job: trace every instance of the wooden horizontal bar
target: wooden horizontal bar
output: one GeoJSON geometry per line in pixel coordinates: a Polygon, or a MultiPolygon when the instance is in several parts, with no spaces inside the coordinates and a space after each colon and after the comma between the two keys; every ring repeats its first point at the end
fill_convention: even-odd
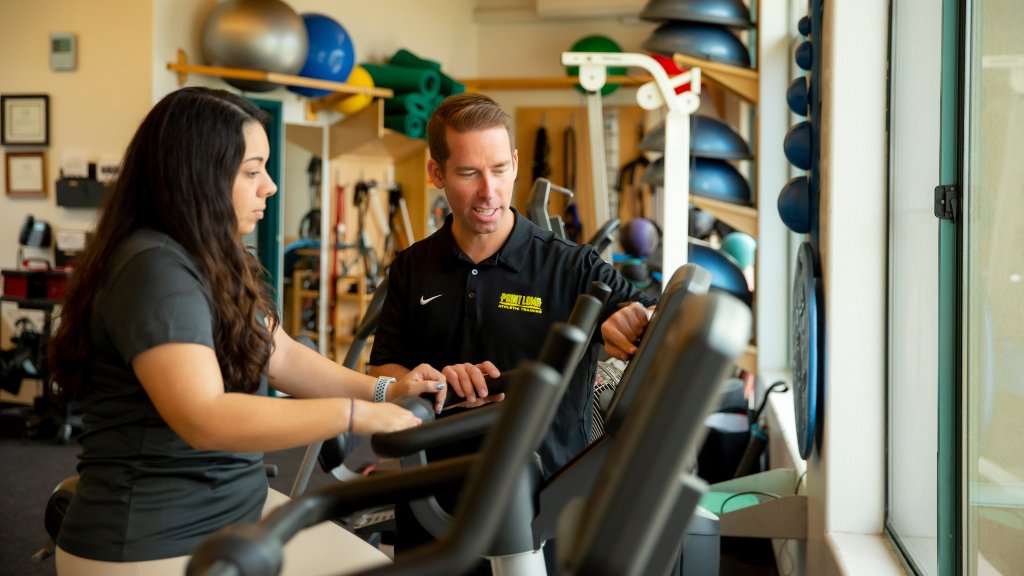
{"type": "Polygon", "coordinates": [[[704,77],[730,90],[750,103],[757,104],[759,95],[759,75],[756,70],[715,62],[683,54],[676,53],[673,58],[677,66],[688,68],[699,67],[704,77]]]}
{"type": "Polygon", "coordinates": [[[712,214],[718,219],[738,230],[756,238],[758,237],[758,210],[752,207],[739,205],[694,194],[690,194],[689,199],[695,206],[712,214]]]}
{"type": "MultiPolygon", "coordinates": [[[[458,80],[470,89],[483,91],[488,90],[539,90],[572,88],[579,83],[578,76],[566,76],[562,77],[531,77],[509,78],[482,78],[462,79],[458,80]]],[[[618,84],[630,87],[638,87],[652,80],[651,76],[630,76],[615,75],[607,77],[606,84],[618,84]]]]}
{"type": "Polygon", "coordinates": [[[356,86],[344,83],[311,78],[295,75],[246,69],[188,64],[183,50],[178,50],[178,62],[167,63],[167,69],[178,73],[179,84],[183,84],[187,73],[252,81],[261,81],[284,85],[296,86],[328,90],[335,93],[351,94],[364,94],[376,97],[389,98],[393,96],[393,91],[386,88],[356,86]]]}

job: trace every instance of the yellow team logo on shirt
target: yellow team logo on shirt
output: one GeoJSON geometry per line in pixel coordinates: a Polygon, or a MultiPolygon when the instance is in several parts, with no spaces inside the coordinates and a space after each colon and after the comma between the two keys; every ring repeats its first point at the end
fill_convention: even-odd
{"type": "Polygon", "coordinates": [[[542,313],[542,301],[541,297],[506,293],[501,293],[498,307],[501,309],[516,310],[540,314],[542,313]]]}

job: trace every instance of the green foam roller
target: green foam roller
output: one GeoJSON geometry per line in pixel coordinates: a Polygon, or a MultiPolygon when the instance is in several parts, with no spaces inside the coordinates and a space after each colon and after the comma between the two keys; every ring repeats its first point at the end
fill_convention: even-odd
{"type": "Polygon", "coordinates": [[[455,80],[442,72],[440,74],[440,93],[444,95],[451,95],[463,93],[466,91],[466,85],[455,80]]]}
{"type": "Polygon", "coordinates": [[[432,101],[432,107],[431,109],[432,111],[438,107],[439,105],[448,97],[443,95],[437,95],[432,101]]]}
{"type": "Polygon", "coordinates": [[[427,121],[427,117],[417,114],[409,113],[407,114],[385,114],[384,119],[384,125],[388,128],[402,133],[412,138],[423,138],[427,121]]]}
{"type": "Polygon", "coordinates": [[[419,92],[408,92],[394,95],[396,96],[384,100],[385,114],[399,114],[414,113],[423,116],[429,116],[433,109],[434,105],[434,98],[419,92]]]}
{"type": "Polygon", "coordinates": [[[373,64],[367,63],[360,65],[373,77],[375,87],[389,88],[396,92],[420,92],[431,97],[438,94],[440,90],[440,74],[437,70],[382,64],[373,64]]]}
{"type": "Polygon", "coordinates": [[[441,71],[441,64],[436,61],[422,58],[403,48],[400,49],[389,59],[388,64],[398,66],[432,69],[437,71],[441,71]]]}

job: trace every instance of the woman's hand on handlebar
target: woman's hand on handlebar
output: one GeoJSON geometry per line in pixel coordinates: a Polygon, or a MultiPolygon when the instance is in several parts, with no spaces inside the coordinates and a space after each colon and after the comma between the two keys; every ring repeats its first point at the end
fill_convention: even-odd
{"type": "Polygon", "coordinates": [[[354,409],[351,415],[353,425],[351,430],[358,435],[372,435],[378,433],[394,432],[420,425],[422,421],[411,412],[395,404],[387,403],[375,403],[357,400],[352,405],[354,409]]]}
{"type": "Polygon", "coordinates": [[[491,395],[487,387],[486,378],[498,378],[501,373],[490,360],[477,364],[464,363],[447,366],[441,370],[454,393],[461,398],[465,398],[465,401],[454,406],[465,408],[470,408],[493,402],[501,402],[504,398],[504,393],[491,395]]]}
{"type": "Polygon", "coordinates": [[[406,396],[418,396],[425,393],[434,394],[435,412],[439,412],[444,403],[447,389],[446,375],[427,364],[420,364],[390,385],[387,396],[389,401],[406,396]]]}

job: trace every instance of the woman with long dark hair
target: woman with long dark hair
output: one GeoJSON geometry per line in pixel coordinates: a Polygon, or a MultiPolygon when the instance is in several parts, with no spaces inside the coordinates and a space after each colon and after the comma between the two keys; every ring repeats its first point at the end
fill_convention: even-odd
{"type": "Polygon", "coordinates": [[[184,88],[165,96],[144,119],[126,150],[119,176],[105,204],[87,251],[78,259],[50,351],[53,378],[61,398],[80,400],[83,412],[78,486],[58,538],[58,573],[182,573],[188,555],[202,539],[225,524],[257,520],[269,496],[262,452],[300,446],[350,430],[362,434],[399,430],[418,424],[419,419],[386,399],[432,392],[443,402],[444,376],[425,364],[401,379],[373,378],[344,368],[291,339],[282,329],[259,264],[243,244],[243,235],[252,232],[277,188],[265,169],[270,151],[261,111],[243,98],[220,89],[184,88]],[[294,398],[268,397],[268,385],[294,398]]]}

